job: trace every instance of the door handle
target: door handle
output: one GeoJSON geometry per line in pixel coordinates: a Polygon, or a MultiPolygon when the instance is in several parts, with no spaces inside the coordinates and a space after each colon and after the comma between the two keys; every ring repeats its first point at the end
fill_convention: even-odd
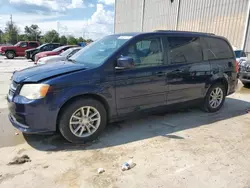
{"type": "Polygon", "coordinates": [[[167,74],[164,72],[156,72],[156,74],[158,77],[165,76],[167,74]]]}
{"type": "Polygon", "coordinates": [[[228,62],[228,66],[231,67],[233,66],[233,63],[232,62],[228,62]]]}

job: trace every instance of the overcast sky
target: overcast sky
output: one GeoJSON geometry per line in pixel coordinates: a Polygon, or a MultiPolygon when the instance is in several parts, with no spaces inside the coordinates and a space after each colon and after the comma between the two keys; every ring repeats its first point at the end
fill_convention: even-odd
{"type": "Polygon", "coordinates": [[[0,0],[0,29],[4,29],[6,21],[10,21],[10,13],[13,17],[13,20],[18,26],[22,33],[26,25],[37,24],[41,29],[43,33],[49,30],[54,29],[59,30],[60,34],[68,35],[81,36],[85,36],[85,38],[91,38],[96,39],[101,37],[105,35],[113,33],[114,27],[114,4],[115,0],[0,0]]]}

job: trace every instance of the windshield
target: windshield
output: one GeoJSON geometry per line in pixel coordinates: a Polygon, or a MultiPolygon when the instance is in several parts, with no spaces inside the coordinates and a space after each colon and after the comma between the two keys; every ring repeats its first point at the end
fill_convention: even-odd
{"type": "Polygon", "coordinates": [[[37,49],[41,49],[43,47],[47,45],[48,44],[42,44],[44,45],[39,45],[41,46],[37,47],[37,49]]]}
{"type": "Polygon", "coordinates": [[[51,51],[55,52],[58,52],[64,49],[66,46],[62,46],[57,48],[51,51]]]}
{"type": "Polygon", "coordinates": [[[60,56],[64,56],[65,57],[69,55],[74,49],[70,48],[72,49],[69,49],[61,53],[60,56]]]}
{"type": "Polygon", "coordinates": [[[76,63],[83,64],[87,64],[95,66],[99,66],[100,65],[121,46],[130,39],[133,37],[131,36],[122,36],[112,35],[103,38],[85,47],[72,56],[69,60],[71,60],[76,63]]]}
{"type": "Polygon", "coordinates": [[[18,43],[13,46],[20,46],[20,43],[22,42],[18,42],[18,43]]]}

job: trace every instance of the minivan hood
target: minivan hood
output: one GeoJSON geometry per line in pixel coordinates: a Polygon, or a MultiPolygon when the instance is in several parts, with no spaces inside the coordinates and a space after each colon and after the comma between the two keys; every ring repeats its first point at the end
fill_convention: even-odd
{"type": "Polygon", "coordinates": [[[19,71],[15,72],[12,77],[13,80],[18,83],[23,82],[38,82],[45,79],[56,76],[64,74],[78,71],[86,69],[86,68],[84,65],[80,64],[75,64],[71,62],[67,61],[61,61],[61,62],[32,67],[19,71]]]}

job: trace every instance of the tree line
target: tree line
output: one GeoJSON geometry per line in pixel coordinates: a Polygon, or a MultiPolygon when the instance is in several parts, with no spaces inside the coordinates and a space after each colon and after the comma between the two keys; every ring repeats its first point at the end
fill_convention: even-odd
{"type": "Polygon", "coordinates": [[[58,32],[55,30],[51,30],[47,32],[43,35],[42,34],[38,25],[34,24],[30,26],[25,26],[23,35],[21,34],[17,26],[12,22],[7,22],[4,30],[2,31],[0,28],[0,44],[15,44],[20,41],[39,41],[41,44],[46,43],[54,42],[55,43],[59,43],[63,45],[67,44],[72,45],[76,44],[80,42],[86,42],[88,43],[94,41],[91,39],[85,39],[82,37],[77,38],[71,35],[69,36],[63,36],[65,35],[60,36],[58,32]]]}

